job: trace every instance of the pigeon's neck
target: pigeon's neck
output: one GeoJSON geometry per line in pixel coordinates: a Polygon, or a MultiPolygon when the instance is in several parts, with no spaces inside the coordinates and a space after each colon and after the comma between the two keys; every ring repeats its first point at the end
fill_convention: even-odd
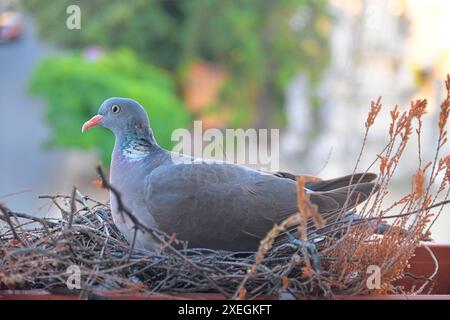
{"type": "Polygon", "coordinates": [[[159,148],[159,147],[152,133],[150,128],[146,128],[149,129],[140,132],[132,131],[124,132],[116,136],[116,140],[114,150],[115,155],[118,156],[124,160],[133,161],[141,160],[146,157],[154,151],[159,148]]]}

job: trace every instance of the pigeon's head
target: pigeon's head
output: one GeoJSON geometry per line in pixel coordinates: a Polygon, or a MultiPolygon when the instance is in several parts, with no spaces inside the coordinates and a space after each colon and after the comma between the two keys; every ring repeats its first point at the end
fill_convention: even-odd
{"type": "Polygon", "coordinates": [[[133,133],[145,135],[150,131],[149,126],[149,122],[147,114],[143,107],[137,101],[127,98],[119,98],[115,97],[105,100],[101,105],[97,115],[94,116],[82,125],[82,132],[86,132],[89,128],[97,126],[102,126],[109,129],[117,135],[123,133],[133,133]]]}

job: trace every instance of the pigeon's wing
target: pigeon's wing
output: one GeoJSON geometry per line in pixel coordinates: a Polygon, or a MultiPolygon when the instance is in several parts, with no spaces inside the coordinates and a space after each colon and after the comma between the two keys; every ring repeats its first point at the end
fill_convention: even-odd
{"type": "MultiPolygon", "coordinates": [[[[191,247],[205,247],[235,251],[254,250],[258,247],[259,242],[275,224],[282,221],[297,211],[297,198],[295,181],[252,170],[245,167],[231,164],[179,164],[158,168],[147,177],[145,187],[146,204],[160,229],[170,234],[175,233],[179,239],[188,240],[191,247]]],[[[346,210],[365,200],[374,184],[359,184],[357,189],[347,201],[348,187],[328,192],[310,192],[310,200],[318,205],[319,211],[327,219],[341,210],[345,204],[346,210]]]]}
{"type": "Polygon", "coordinates": [[[147,179],[145,194],[147,207],[160,229],[170,234],[175,233],[179,239],[188,240],[191,247],[205,247],[236,251],[255,250],[258,246],[259,242],[281,217],[286,217],[297,211],[296,196],[296,185],[294,181],[255,171],[241,166],[229,164],[178,164],[156,169],[147,179]]]}

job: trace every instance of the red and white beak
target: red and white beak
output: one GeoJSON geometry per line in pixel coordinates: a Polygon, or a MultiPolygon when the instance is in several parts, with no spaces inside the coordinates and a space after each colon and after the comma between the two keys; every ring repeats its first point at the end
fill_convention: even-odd
{"type": "Polygon", "coordinates": [[[82,133],[86,132],[86,131],[92,127],[94,127],[100,124],[100,123],[103,118],[103,116],[101,115],[95,115],[89,120],[84,123],[82,127],[82,133]]]}

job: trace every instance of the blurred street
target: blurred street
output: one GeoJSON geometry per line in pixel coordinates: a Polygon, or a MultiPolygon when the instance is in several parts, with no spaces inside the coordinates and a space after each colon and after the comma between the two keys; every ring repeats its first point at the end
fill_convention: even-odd
{"type": "Polygon", "coordinates": [[[25,33],[13,42],[0,44],[0,86],[1,108],[0,126],[1,130],[2,148],[0,155],[0,197],[3,202],[19,211],[26,211],[35,209],[35,190],[4,198],[6,194],[34,189],[40,185],[42,181],[53,175],[51,171],[58,170],[62,156],[60,151],[44,152],[42,148],[42,143],[48,134],[48,130],[45,126],[42,119],[42,110],[43,104],[29,97],[26,89],[29,76],[40,57],[45,56],[49,49],[37,40],[30,20],[25,18],[25,33]],[[20,167],[20,174],[16,171],[20,167]]]}
{"type": "Polygon", "coordinates": [[[38,40],[31,19],[27,16],[25,20],[25,31],[20,38],[8,43],[0,43],[0,146],[0,201],[5,203],[16,211],[34,213],[46,202],[37,199],[38,194],[55,193],[69,193],[73,184],[77,182],[75,175],[82,172],[86,165],[92,169],[91,176],[95,177],[94,169],[95,157],[90,157],[87,153],[69,152],[58,149],[45,150],[44,142],[50,133],[43,120],[43,111],[44,103],[35,97],[30,97],[27,88],[30,75],[39,60],[50,53],[56,54],[56,51],[38,40]],[[69,165],[73,171],[64,170],[69,165]]]}

